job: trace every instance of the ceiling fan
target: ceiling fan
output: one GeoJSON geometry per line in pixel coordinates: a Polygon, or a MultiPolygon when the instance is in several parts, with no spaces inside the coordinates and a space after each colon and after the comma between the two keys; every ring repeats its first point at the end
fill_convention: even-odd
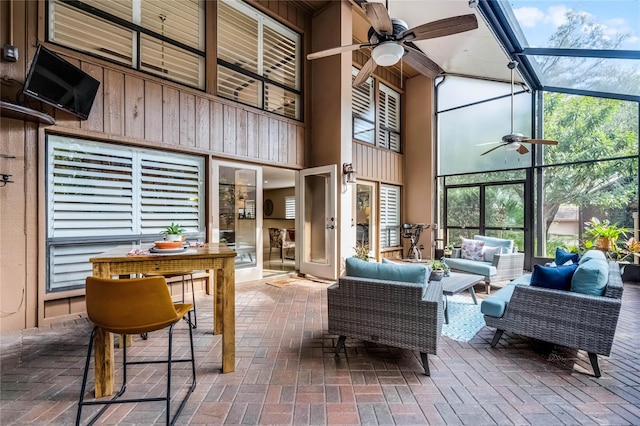
{"type": "Polygon", "coordinates": [[[516,151],[521,154],[525,154],[529,152],[529,150],[523,143],[552,145],[556,145],[559,143],[553,140],[533,139],[527,137],[520,133],[514,133],[514,72],[518,65],[517,61],[512,61],[507,65],[511,71],[511,133],[502,137],[502,142],[491,142],[477,145],[477,146],[496,144],[498,145],[480,154],[484,155],[505,146],[507,150],[516,151]]]}
{"type": "Polygon", "coordinates": [[[312,60],[369,47],[373,48],[371,57],[362,68],[353,82],[354,87],[358,86],[366,81],[373,72],[377,66],[390,66],[396,64],[401,58],[417,71],[428,77],[433,78],[443,71],[440,66],[430,59],[421,51],[408,43],[414,41],[430,39],[460,33],[478,28],[477,20],[474,14],[463,15],[431,22],[409,29],[407,24],[402,20],[390,17],[386,7],[382,3],[372,2],[363,2],[361,6],[371,27],[368,33],[368,42],[332,48],[320,51],[307,55],[307,59],[312,60]]]}

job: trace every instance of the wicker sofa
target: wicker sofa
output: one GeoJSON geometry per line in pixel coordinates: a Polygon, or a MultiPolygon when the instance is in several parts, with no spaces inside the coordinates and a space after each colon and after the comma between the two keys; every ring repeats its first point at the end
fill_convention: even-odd
{"type": "MultiPolygon", "coordinates": [[[[337,355],[344,346],[346,337],[407,349],[419,351],[425,374],[429,376],[428,354],[436,354],[443,323],[443,305],[442,286],[440,282],[425,283],[430,273],[426,270],[424,283],[408,282],[352,276],[341,277],[336,284],[329,287],[327,292],[328,302],[328,329],[330,334],[340,336],[334,350],[337,355]]],[[[376,264],[371,266],[381,269],[402,268],[413,268],[413,265],[376,264]]]]}
{"type": "Polygon", "coordinates": [[[620,269],[617,263],[611,262],[607,265],[605,260],[605,274],[608,265],[608,275],[602,295],[585,294],[567,290],[559,290],[528,285],[532,274],[524,275],[498,291],[483,301],[481,308],[487,326],[497,328],[490,346],[495,347],[505,331],[511,332],[547,342],[588,352],[589,358],[596,378],[601,376],[597,355],[610,355],[620,310],[623,287],[620,269]]]}
{"type": "Polygon", "coordinates": [[[493,255],[491,261],[474,260],[461,258],[461,251],[458,247],[454,249],[450,258],[445,258],[444,261],[451,270],[485,276],[485,283],[486,293],[489,294],[491,289],[491,285],[503,284],[507,283],[523,274],[524,262],[524,253],[518,253],[514,247],[514,241],[479,235],[474,235],[473,240],[482,241],[488,246],[498,247],[502,248],[497,254],[493,255]]]}

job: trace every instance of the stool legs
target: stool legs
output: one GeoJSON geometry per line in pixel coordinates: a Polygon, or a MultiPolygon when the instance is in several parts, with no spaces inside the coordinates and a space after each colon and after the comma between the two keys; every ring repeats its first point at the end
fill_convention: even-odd
{"type": "MultiPolygon", "coordinates": [[[[193,318],[193,322],[189,315],[189,318],[185,317],[184,319],[189,322],[190,326],[194,329],[197,328],[197,315],[195,299],[195,293],[194,286],[193,273],[190,274],[191,290],[192,295],[193,313],[194,313],[193,318]]],[[[185,297],[185,275],[182,275],[181,280],[182,290],[182,294],[181,303],[184,303],[185,297]]]]}

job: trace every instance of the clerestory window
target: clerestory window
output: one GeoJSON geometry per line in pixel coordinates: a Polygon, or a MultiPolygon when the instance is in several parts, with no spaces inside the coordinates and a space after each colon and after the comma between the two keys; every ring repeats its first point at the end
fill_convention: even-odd
{"type": "Polygon", "coordinates": [[[204,89],[205,77],[205,54],[204,49],[205,17],[203,0],[176,0],[164,2],[153,0],[115,1],[86,0],[80,1],[57,0],[48,0],[48,27],[47,40],[77,50],[193,87],[204,89]]]}
{"type": "MultiPolygon", "coordinates": [[[[401,152],[400,99],[401,94],[382,83],[378,82],[370,76],[364,83],[352,89],[352,99],[353,139],[364,142],[397,152],[401,152]],[[377,131],[376,133],[376,109],[377,111],[377,131]],[[377,103],[376,100],[376,89],[377,91],[377,103]]],[[[352,81],[357,76],[359,69],[352,67],[352,81]]]]}
{"type": "Polygon", "coordinates": [[[301,66],[300,62],[301,42],[300,35],[248,5],[238,1],[217,1],[218,11],[217,40],[217,95],[294,119],[301,119],[301,66]]]}

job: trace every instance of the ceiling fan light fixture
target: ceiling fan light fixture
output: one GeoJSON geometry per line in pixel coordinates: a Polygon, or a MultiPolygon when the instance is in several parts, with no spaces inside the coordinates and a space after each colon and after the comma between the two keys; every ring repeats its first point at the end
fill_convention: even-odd
{"type": "Polygon", "coordinates": [[[396,64],[404,54],[404,50],[403,46],[398,43],[394,42],[384,42],[373,48],[372,53],[372,57],[376,64],[380,66],[390,66],[396,64]]]}
{"type": "Polygon", "coordinates": [[[521,144],[517,142],[513,142],[515,143],[510,143],[506,146],[506,150],[509,151],[516,151],[520,148],[521,144]]]}

